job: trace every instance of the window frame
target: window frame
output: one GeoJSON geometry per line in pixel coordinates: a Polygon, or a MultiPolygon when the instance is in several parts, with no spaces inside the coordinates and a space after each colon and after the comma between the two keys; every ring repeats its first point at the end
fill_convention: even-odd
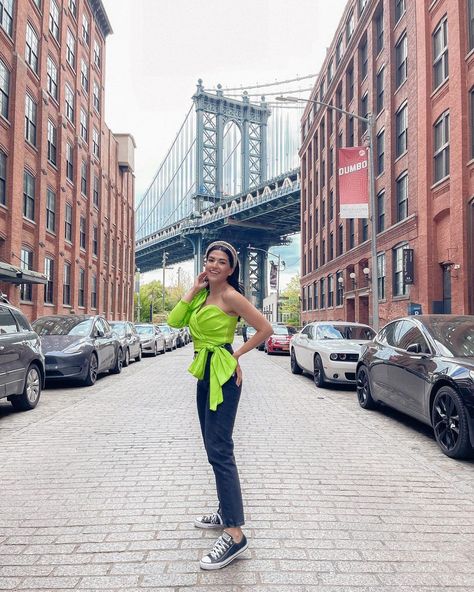
{"type": "Polygon", "coordinates": [[[49,187],[47,187],[46,194],[46,230],[51,233],[55,234],[56,228],[56,195],[54,191],[49,187]]]}
{"type": "Polygon", "coordinates": [[[396,89],[400,88],[404,83],[407,79],[408,73],[408,47],[407,34],[405,30],[400,36],[395,46],[395,74],[396,72],[395,81],[396,81],[395,85],[396,89]]]}
{"type": "Polygon", "coordinates": [[[35,209],[36,187],[36,179],[32,173],[25,169],[24,171],[23,202],[23,217],[32,222],[35,222],[35,209]]]}
{"type": "Polygon", "coordinates": [[[433,182],[437,183],[450,176],[450,114],[449,110],[445,110],[438,118],[433,125],[433,182]],[[442,143],[438,146],[438,138],[441,136],[442,143]],[[438,134],[438,129],[441,132],[438,134]]]}
{"type": "Polygon", "coordinates": [[[432,58],[433,62],[432,66],[433,86],[433,90],[435,90],[445,83],[449,76],[448,41],[448,20],[446,14],[439,22],[432,35],[432,58]],[[443,39],[444,45],[439,48],[440,51],[437,54],[437,37],[438,33],[443,39]]]}

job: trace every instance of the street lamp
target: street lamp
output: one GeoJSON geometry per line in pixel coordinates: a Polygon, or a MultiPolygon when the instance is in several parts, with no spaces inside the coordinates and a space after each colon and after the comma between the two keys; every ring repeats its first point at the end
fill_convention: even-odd
{"type": "Polygon", "coordinates": [[[249,244],[248,249],[260,251],[266,254],[269,254],[277,258],[277,271],[278,269],[277,278],[277,282],[276,289],[277,293],[276,312],[276,321],[279,322],[279,310],[280,288],[280,273],[281,265],[285,266],[285,263],[280,261],[281,258],[279,254],[274,253],[261,248],[255,247],[249,244]]]}
{"type": "Polygon", "coordinates": [[[375,176],[374,161],[375,140],[374,135],[375,127],[373,114],[369,113],[367,117],[362,116],[331,105],[327,103],[311,99],[306,99],[288,96],[277,96],[275,100],[283,102],[293,102],[312,103],[357,119],[363,122],[367,125],[369,142],[368,146],[370,154],[369,161],[369,183],[370,205],[369,217],[371,224],[371,246],[372,289],[373,311],[372,326],[378,332],[379,324],[379,301],[378,297],[377,266],[377,239],[376,216],[375,176]]]}

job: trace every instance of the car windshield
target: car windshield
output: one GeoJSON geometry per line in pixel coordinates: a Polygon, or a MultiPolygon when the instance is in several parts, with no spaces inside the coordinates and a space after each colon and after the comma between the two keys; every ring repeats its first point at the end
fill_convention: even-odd
{"type": "Polygon", "coordinates": [[[436,319],[423,321],[432,335],[443,355],[458,357],[474,357],[474,320],[466,319],[452,320],[436,319]]]}
{"type": "Polygon", "coordinates": [[[124,337],[126,334],[126,328],[124,324],[122,323],[111,323],[111,326],[114,331],[121,337],[124,337]]]}
{"type": "Polygon", "coordinates": [[[360,340],[370,340],[374,338],[375,332],[370,327],[364,326],[338,325],[321,325],[317,328],[321,339],[337,339],[360,340]]]}
{"type": "Polygon", "coordinates": [[[146,335],[153,335],[154,331],[154,328],[150,326],[136,326],[137,331],[139,334],[146,335]]]}
{"type": "Polygon", "coordinates": [[[250,327],[247,327],[247,334],[248,336],[251,332],[251,334],[256,333],[256,329],[252,327],[248,326],[250,327]]]}
{"type": "Polygon", "coordinates": [[[289,333],[287,327],[283,326],[274,326],[273,329],[273,334],[276,335],[288,335],[289,333]]]}
{"type": "Polygon", "coordinates": [[[93,319],[81,319],[65,317],[61,317],[59,318],[46,318],[36,320],[33,324],[34,329],[38,335],[65,335],[85,336],[90,334],[92,327],[93,319]]]}
{"type": "Polygon", "coordinates": [[[165,333],[170,333],[171,331],[170,327],[162,325],[159,325],[160,330],[165,333]]]}

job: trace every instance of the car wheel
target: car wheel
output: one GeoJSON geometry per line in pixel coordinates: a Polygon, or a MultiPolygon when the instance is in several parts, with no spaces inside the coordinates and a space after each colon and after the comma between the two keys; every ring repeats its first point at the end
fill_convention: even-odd
{"type": "Polygon", "coordinates": [[[314,358],[314,369],[313,373],[314,381],[315,385],[319,388],[323,388],[326,386],[326,382],[324,372],[322,361],[319,355],[320,354],[316,354],[314,358]]]}
{"type": "Polygon", "coordinates": [[[472,451],[469,439],[469,431],[467,414],[465,405],[460,396],[454,389],[448,386],[443,386],[437,393],[434,400],[432,410],[432,423],[436,440],[443,453],[452,458],[464,458],[469,455],[472,451]]]}
{"type": "Polygon", "coordinates": [[[139,350],[139,352],[135,359],[136,363],[137,362],[141,361],[142,357],[142,349],[140,345],[139,350]]]}
{"type": "Polygon", "coordinates": [[[370,384],[368,370],[365,366],[361,366],[357,371],[356,384],[356,388],[357,396],[359,404],[362,408],[368,410],[377,408],[377,403],[373,398],[371,394],[370,384]]]}
{"type": "Polygon", "coordinates": [[[38,367],[33,363],[28,369],[22,394],[14,396],[10,401],[14,409],[21,411],[31,410],[31,409],[35,408],[38,403],[41,393],[42,378],[38,367]]]}
{"type": "Polygon", "coordinates": [[[97,379],[98,369],[98,360],[96,354],[92,353],[89,360],[87,377],[84,381],[85,386],[90,386],[94,385],[97,379]]]}
{"type": "Polygon", "coordinates": [[[294,350],[295,349],[292,349],[290,355],[290,362],[291,372],[296,375],[299,375],[303,373],[303,369],[301,368],[297,362],[296,357],[294,350]]]}
{"type": "Polygon", "coordinates": [[[130,362],[130,352],[128,348],[125,351],[125,353],[123,361],[123,367],[125,367],[129,366],[130,362]]]}
{"type": "Polygon", "coordinates": [[[120,374],[122,370],[123,364],[123,352],[122,348],[118,348],[117,355],[115,363],[112,369],[111,368],[111,373],[116,374],[120,374]]]}

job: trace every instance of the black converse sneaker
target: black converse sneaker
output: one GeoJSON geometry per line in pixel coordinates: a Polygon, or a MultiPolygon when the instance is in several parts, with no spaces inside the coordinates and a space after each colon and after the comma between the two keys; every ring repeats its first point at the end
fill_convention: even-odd
{"type": "Polygon", "coordinates": [[[205,570],[215,570],[224,567],[230,563],[239,555],[247,549],[248,545],[247,538],[243,535],[240,543],[236,543],[230,534],[224,532],[216,541],[213,548],[210,553],[203,557],[200,562],[200,567],[205,570]]]}
{"type": "Polygon", "coordinates": [[[209,515],[205,515],[200,517],[195,518],[194,526],[198,528],[209,529],[214,529],[223,528],[223,521],[221,516],[218,511],[209,515]]]}

